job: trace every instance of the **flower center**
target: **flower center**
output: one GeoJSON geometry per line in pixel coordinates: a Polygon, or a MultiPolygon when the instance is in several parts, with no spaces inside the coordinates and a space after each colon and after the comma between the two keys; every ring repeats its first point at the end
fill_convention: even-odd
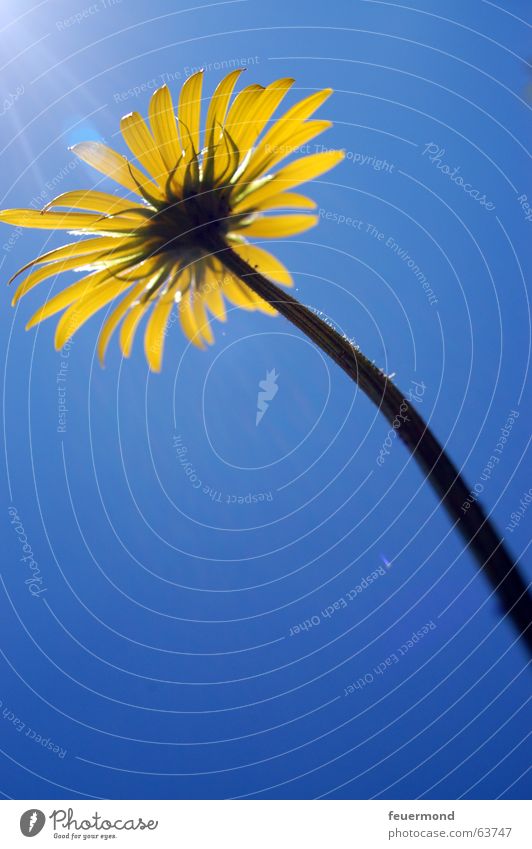
{"type": "Polygon", "coordinates": [[[214,242],[219,243],[227,234],[231,226],[230,205],[226,196],[222,191],[212,190],[199,193],[191,193],[161,208],[150,221],[149,228],[152,234],[161,242],[160,251],[177,253],[181,256],[187,254],[192,257],[198,257],[211,250],[214,242]]]}

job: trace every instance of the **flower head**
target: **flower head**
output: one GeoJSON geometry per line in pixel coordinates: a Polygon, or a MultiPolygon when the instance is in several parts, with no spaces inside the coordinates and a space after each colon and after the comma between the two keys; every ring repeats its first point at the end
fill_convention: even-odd
{"type": "Polygon", "coordinates": [[[104,307],[109,308],[97,344],[101,362],[112,334],[120,325],[120,348],[126,357],[130,353],[135,331],[144,314],[150,312],[145,331],[145,352],[151,369],[160,369],[166,327],[173,309],[177,309],[184,334],[199,348],[213,341],[210,316],[225,321],[224,297],[237,307],[271,313],[276,311],[224,267],[223,251],[228,245],[251,266],[279,284],[293,285],[288,271],[273,255],[248,241],[248,237],[275,238],[301,233],[316,224],[315,203],[292,189],[332,168],[343,157],[342,151],[323,151],[294,160],[272,175],[269,170],[331,125],[327,120],[308,120],[332,92],[329,88],[302,99],[268,127],[271,117],[295,81],[281,78],[265,87],[252,83],[232,97],[241,70],[234,71],[221,80],[208,106],[202,138],[200,133],[203,72],[188,77],[181,90],[176,112],[166,85],[154,92],[149,104],[149,124],[135,111],[121,120],[122,135],[138,165],[100,142],[84,142],[71,148],[77,156],[130,192],[125,198],[99,191],[69,191],[55,198],[43,210],[15,209],[0,211],[0,220],[17,226],[67,230],[84,238],[40,255],[16,273],[29,272],[15,293],[13,303],[42,281],[66,270],[85,272],[83,277],[49,299],[27,324],[28,328],[62,311],[54,340],[57,349],[89,318],[104,307]]]}

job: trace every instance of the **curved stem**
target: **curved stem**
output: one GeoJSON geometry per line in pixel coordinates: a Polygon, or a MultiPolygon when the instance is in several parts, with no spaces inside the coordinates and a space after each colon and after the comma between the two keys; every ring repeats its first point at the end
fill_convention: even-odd
{"type": "Polygon", "coordinates": [[[437,493],[452,520],[476,558],[479,567],[488,579],[502,607],[504,616],[509,616],[532,655],[532,598],[525,581],[491,522],[477,500],[470,501],[471,490],[467,487],[459,472],[414,407],[389,378],[348,341],[313,312],[259,273],[230,248],[221,243],[212,245],[213,252],[218,254],[225,267],[302,331],[339,365],[379,408],[390,424],[400,421],[397,433],[413,455],[437,493]]]}

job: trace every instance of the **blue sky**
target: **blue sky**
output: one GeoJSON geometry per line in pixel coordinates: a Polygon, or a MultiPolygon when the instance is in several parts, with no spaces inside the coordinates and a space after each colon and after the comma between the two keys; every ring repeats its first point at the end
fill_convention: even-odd
{"type": "MultiPolygon", "coordinates": [[[[94,357],[100,316],[87,323],[62,354],[53,350],[54,320],[26,334],[23,326],[48,293],[65,284],[52,280],[12,310],[5,290],[0,317],[4,349],[3,562],[1,573],[1,793],[13,798],[459,798],[526,798],[526,656],[429,487],[401,444],[394,441],[382,466],[376,461],[389,435],[386,422],[346,378],[283,319],[232,310],[208,353],[189,348],[175,323],[168,332],[163,373],[149,374],[139,338],[129,361],[112,344],[104,371],[94,357]],[[259,385],[274,370],[277,391],[257,426],[259,385]],[[34,585],[19,539],[24,536],[42,581],[34,585]]],[[[149,5],[116,0],[29,3],[7,0],[0,25],[1,205],[40,207],[64,190],[95,186],[100,178],[67,150],[77,140],[104,139],[125,153],[117,125],[128,110],[146,113],[152,89],[166,81],[175,95],[191,70],[204,66],[206,95],[232,66],[246,64],[246,83],[290,75],[297,79],[290,100],[329,85],[336,92],[319,112],[335,124],[316,144],[346,149],[342,165],[307,188],[318,204],[320,226],[301,236],[270,245],[296,277],[296,295],[342,329],[407,392],[417,390],[420,410],[473,486],[484,481],[481,499],[529,576],[527,515],[515,522],[531,484],[527,466],[527,384],[531,317],[525,283],[530,262],[529,155],[527,150],[529,18],[526,2],[338,2],[330,5],[248,0],[194,6],[153,0],[149,5]],[[500,462],[481,478],[504,429],[508,433],[500,462]]],[[[1,226],[0,263],[3,278],[62,237],[1,226]]]]}

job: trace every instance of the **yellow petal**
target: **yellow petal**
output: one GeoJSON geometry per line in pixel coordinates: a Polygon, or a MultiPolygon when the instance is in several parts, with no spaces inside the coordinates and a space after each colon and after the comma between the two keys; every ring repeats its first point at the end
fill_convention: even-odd
{"type": "Polygon", "coordinates": [[[282,192],[264,200],[255,207],[247,197],[232,209],[236,213],[255,210],[260,211],[275,209],[316,209],[317,205],[315,201],[302,194],[287,192],[282,192]]]}
{"type": "MultiPolygon", "coordinates": [[[[120,273],[121,279],[127,279],[133,281],[139,279],[144,279],[156,272],[160,273],[163,268],[165,268],[165,264],[160,255],[156,253],[140,261],[136,260],[132,265],[120,273]]],[[[144,257],[147,251],[143,251],[144,257]]]]}
{"type": "Polygon", "coordinates": [[[59,247],[39,256],[22,266],[10,279],[7,283],[10,283],[21,274],[33,266],[44,263],[48,263],[69,258],[75,256],[80,257],[80,264],[83,265],[83,259],[89,254],[99,250],[108,250],[113,251],[125,244],[134,244],[133,240],[129,238],[105,237],[97,237],[78,241],[59,247]]]}
{"type": "Polygon", "coordinates": [[[86,227],[90,229],[95,223],[102,219],[100,216],[86,213],[62,213],[52,212],[48,213],[35,210],[21,208],[23,209],[14,209],[0,210],[0,221],[24,227],[51,229],[67,229],[82,228],[86,227]]]}
{"type": "Polygon", "coordinates": [[[241,68],[230,73],[220,81],[213,94],[208,109],[205,127],[205,146],[212,146],[219,128],[223,126],[232,93],[237,80],[240,75],[245,69],[241,68]]]}
{"type": "Polygon", "coordinates": [[[126,266],[135,265],[144,254],[145,246],[139,245],[135,248],[127,243],[121,247],[115,247],[111,250],[102,250],[58,262],[49,263],[41,268],[35,269],[24,279],[15,292],[12,302],[13,306],[26,294],[37,285],[47,279],[68,270],[86,271],[91,270],[109,269],[110,273],[119,266],[122,270],[126,266]]]}
{"type": "Polygon", "coordinates": [[[149,108],[150,125],[161,156],[168,172],[173,171],[182,153],[172,99],[168,87],[165,85],[155,91],[150,101],[149,108]]]}
{"type": "Polygon", "coordinates": [[[141,115],[137,112],[132,112],[121,119],[121,132],[132,153],[155,181],[163,184],[166,177],[167,171],[155,141],[141,115]]]}
{"type": "Polygon", "coordinates": [[[125,296],[113,310],[107,318],[101,330],[98,340],[98,355],[101,365],[104,365],[105,356],[107,348],[113,333],[116,328],[129,309],[141,295],[145,288],[145,281],[142,281],[129,292],[125,296]]]}
{"type": "Polygon", "coordinates": [[[285,119],[292,120],[306,120],[328,99],[333,92],[333,88],[326,88],[310,95],[302,99],[287,111],[281,120],[285,119]]]}
{"type": "MultiPolygon", "coordinates": [[[[146,309],[150,298],[152,299],[157,289],[157,284],[164,278],[168,271],[168,267],[166,263],[156,268],[155,272],[147,277],[140,275],[140,280],[112,311],[106,320],[101,330],[98,340],[98,356],[101,364],[103,365],[106,351],[113,333],[118,326],[122,318],[127,314],[131,307],[135,306],[136,301],[141,301],[146,303],[146,309]]],[[[131,337],[130,346],[133,340],[131,337]]]]}
{"type": "Polygon", "coordinates": [[[299,234],[309,229],[318,223],[318,217],[311,215],[282,215],[271,217],[259,216],[256,220],[242,228],[243,233],[247,236],[270,238],[282,237],[299,234]]]}
{"type": "Polygon", "coordinates": [[[201,289],[201,293],[207,307],[217,320],[226,321],[226,313],[222,291],[222,282],[219,275],[211,265],[206,268],[201,289]]]}
{"type": "Polygon", "coordinates": [[[218,85],[210,101],[205,128],[205,144],[206,150],[203,160],[203,181],[206,187],[216,184],[225,173],[230,177],[238,166],[240,159],[235,142],[232,146],[230,142],[231,136],[224,133],[223,126],[232,93],[237,79],[244,69],[240,68],[227,75],[218,85]],[[234,162],[228,161],[233,154],[234,162]],[[232,154],[230,148],[234,148],[232,154]],[[225,160],[222,163],[220,157],[225,160]]]}
{"type": "Polygon", "coordinates": [[[164,292],[159,296],[167,302],[177,302],[180,298],[180,293],[184,291],[188,286],[190,281],[191,270],[191,266],[182,266],[179,261],[174,266],[172,270],[167,270],[166,274],[168,278],[164,286],[164,292]]]}
{"type": "Polygon", "coordinates": [[[226,119],[224,128],[228,131],[240,149],[242,137],[249,131],[252,116],[259,100],[265,88],[257,84],[252,84],[238,93],[233,102],[230,108],[226,119]]]}
{"type": "Polygon", "coordinates": [[[210,311],[217,320],[225,322],[226,320],[226,312],[222,294],[219,288],[211,288],[205,292],[204,297],[206,305],[210,311]]]}
{"type": "MultiPolygon", "coordinates": [[[[276,309],[264,300],[257,294],[242,280],[232,275],[224,268],[221,272],[223,276],[223,285],[222,289],[223,293],[231,303],[241,308],[251,311],[259,310],[267,314],[274,315],[277,313],[276,309]]],[[[244,247],[253,247],[247,245],[244,247]]]]}
{"type": "Polygon", "coordinates": [[[73,146],[71,150],[81,159],[101,173],[133,192],[139,195],[139,185],[148,190],[152,195],[160,200],[164,200],[164,195],[159,188],[152,182],[134,165],[128,162],[126,158],[100,142],[83,142],[73,146]]]}
{"type": "Polygon", "coordinates": [[[107,214],[127,213],[134,209],[144,210],[144,206],[135,202],[123,199],[111,194],[102,192],[88,190],[90,191],[72,191],[66,192],[56,197],[45,206],[44,210],[48,210],[54,207],[71,207],[79,209],[90,210],[107,214]]]}
{"type": "Polygon", "coordinates": [[[133,234],[141,228],[145,222],[144,218],[136,219],[123,217],[119,215],[107,217],[96,214],[69,212],[41,212],[29,209],[0,210],[0,221],[14,224],[18,226],[39,229],[62,229],[87,233],[128,233],[133,234]]]}
{"type": "Polygon", "coordinates": [[[275,315],[277,312],[275,308],[265,301],[240,279],[233,276],[224,269],[222,272],[223,276],[223,286],[222,291],[229,301],[240,308],[250,311],[259,310],[267,314],[275,315]]]}
{"type": "Polygon", "coordinates": [[[235,244],[232,249],[249,265],[260,273],[286,286],[293,286],[293,281],[289,272],[279,260],[267,251],[255,245],[247,244],[235,244]]]}
{"type": "Polygon", "coordinates": [[[76,269],[81,270],[80,266],[88,266],[102,255],[97,252],[85,256],[82,263],[79,257],[74,257],[69,260],[49,264],[41,268],[33,270],[22,282],[18,287],[13,297],[12,304],[13,306],[26,294],[38,284],[51,277],[72,269],[76,269]]]}
{"type": "Polygon", "coordinates": [[[255,309],[269,315],[276,315],[277,311],[274,306],[267,302],[263,298],[248,287],[243,284],[241,284],[252,301],[254,305],[255,309]]]}
{"type": "MultiPolygon", "coordinates": [[[[318,122],[304,123],[331,94],[333,90],[329,88],[315,93],[303,99],[289,109],[270,129],[264,136],[253,157],[253,163],[258,163],[264,153],[274,151],[278,148],[282,151],[289,146],[290,138],[301,132],[301,136],[295,145],[295,147],[304,143],[331,125],[329,122],[318,122]],[[316,132],[312,132],[306,139],[305,133],[301,131],[301,127],[310,127],[322,123],[322,130],[315,126],[316,132]]],[[[252,166],[253,173],[258,175],[261,171],[252,166]]],[[[288,153],[283,153],[274,161],[278,161],[288,153]]],[[[269,162],[264,167],[272,167],[273,161],[269,162]]]]}
{"type": "Polygon", "coordinates": [[[184,335],[197,347],[204,350],[205,346],[198,329],[190,301],[190,289],[183,296],[179,303],[179,314],[180,322],[184,335]]]}
{"type": "Polygon", "coordinates": [[[192,309],[197,327],[200,334],[208,343],[212,344],[214,339],[208,318],[205,309],[201,293],[196,290],[191,295],[192,309]]]}
{"type": "Polygon", "coordinates": [[[224,277],[223,292],[224,296],[232,303],[238,307],[252,312],[256,307],[250,289],[246,287],[236,278],[227,275],[224,277]]]}
{"type": "Polygon", "coordinates": [[[178,117],[180,124],[180,131],[182,123],[185,129],[184,137],[181,137],[182,147],[187,150],[187,159],[190,160],[194,154],[199,154],[200,150],[200,130],[201,98],[203,75],[203,71],[199,71],[188,78],[182,86],[179,98],[178,111],[178,117]],[[191,150],[187,140],[189,140],[194,150],[191,150]]]}
{"type": "Polygon", "coordinates": [[[149,301],[138,304],[132,307],[126,316],[121,326],[119,340],[121,351],[125,357],[129,357],[133,343],[136,330],[139,323],[142,317],[150,305],[149,301]]]}
{"type": "Polygon", "coordinates": [[[170,190],[178,197],[182,197],[183,193],[184,180],[188,163],[186,154],[183,152],[177,163],[177,165],[173,171],[170,183],[170,190]]]}
{"type": "Polygon", "coordinates": [[[161,299],[156,304],[153,309],[147,324],[144,340],[144,346],[145,354],[151,370],[156,371],[160,371],[162,362],[162,358],[165,338],[165,330],[173,305],[173,301],[165,301],[161,299]]]}
{"type": "Polygon", "coordinates": [[[292,188],[316,177],[329,170],[341,161],[344,157],[344,151],[327,151],[314,154],[298,159],[282,168],[272,179],[264,183],[258,188],[247,195],[245,199],[246,204],[252,204],[255,209],[264,201],[281,192],[292,188]]]}
{"type": "Polygon", "coordinates": [[[101,270],[77,281],[48,300],[32,317],[26,326],[27,330],[79,300],[95,287],[102,283],[108,278],[109,274],[108,270],[101,270]]]}
{"type": "MultiPolygon", "coordinates": [[[[238,167],[240,160],[240,153],[235,141],[227,130],[224,130],[221,140],[215,148],[212,158],[209,158],[208,170],[212,172],[213,184],[220,186],[227,185],[233,176],[238,167]],[[212,162],[212,168],[209,167],[212,162]]],[[[209,173],[206,178],[209,179],[210,175],[209,173]]]]}
{"type": "Polygon", "coordinates": [[[294,82],[293,78],[283,78],[270,83],[263,91],[261,97],[257,99],[255,108],[246,128],[239,141],[239,146],[245,151],[251,148],[276,109],[294,82]]]}
{"type": "MultiPolygon", "coordinates": [[[[136,238],[140,239],[146,236],[146,228],[155,213],[151,210],[145,209],[132,209],[126,215],[120,214],[100,217],[91,228],[91,232],[98,233],[109,234],[114,233],[118,236],[129,235],[132,239],[136,238]]],[[[74,229],[69,232],[80,232],[84,236],[86,231],[74,229]]]]}
{"type": "Polygon", "coordinates": [[[316,121],[301,123],[291,120],[274,126],[275,133],[270,136],[268,134],[252,154],[248,166],[239,178],[238,183],[243,184],[248,183],[253,180],[285,158],[295,152],[302,146],[332,126],[331,121],[316,121]]]}
{"type": "Polygon", "coordinates": [[[128,288],[132,284],[108,280],[105,285],[95,287],[82,298],[67,309],[60,318],[55,332],[54,343],[56,350],[60,350],[64,345],[84,323],[96,313],[128,288]]]}

